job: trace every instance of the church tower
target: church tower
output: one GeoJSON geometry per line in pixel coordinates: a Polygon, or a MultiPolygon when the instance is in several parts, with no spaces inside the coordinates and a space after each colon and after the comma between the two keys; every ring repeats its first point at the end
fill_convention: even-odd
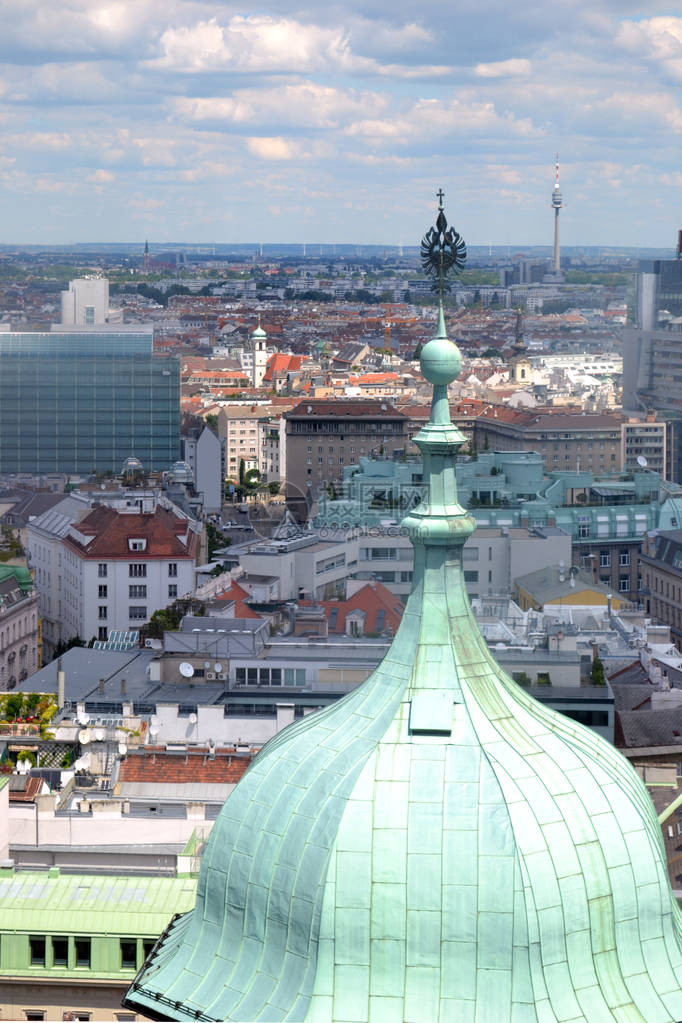
{"type": "Polygon", "coordinates": [[[415,548],[413,586],[400,627],[382,663],[367,680],[339,702],[284,729],[266,745],[225,803],[204,853],[194,910],[173,920],[133,983],[124,1005],[154,1019],[340,1023],[667,1023],[682,1020],[682,916],[670,889],[660,827],[647,789],[621,753],[594,732],[539,703],[501,670],[480,633],[467,597],[461,552],[476,523],[458,502],[454,460],[466,439],[450,419],[447,387],[460,374],[460,352],[446,335],[442,301],[446,273],[463,265],[464,242],[447,224],[441,202],[436,225],[423,239],[423,264],[437,279],[441,303],[437,334],[421,351],[421,371],[434,388],[430,419],[415,439],[423,457],[425,495],[401,523],[415,548]]]}
{"type": "Polygon", "coordinates": [[[510,381],[522,387],[527,386],[531,380],[531,366],[523,335],[523,323],[522,312],[519,308],[516,313],[515,332],[515,339],[512,349],[512,355],[508,363],[510,381]]]}
{"type": "Polygon", "coordinates": [[[262,386],[268,360],[267,343],[267,335],[260,325],[260,316],[259,318],[258,325],[251,335],[251,343],[253,359],[252,370],[252,380],[253,386],[257,388],[262,386]]]}

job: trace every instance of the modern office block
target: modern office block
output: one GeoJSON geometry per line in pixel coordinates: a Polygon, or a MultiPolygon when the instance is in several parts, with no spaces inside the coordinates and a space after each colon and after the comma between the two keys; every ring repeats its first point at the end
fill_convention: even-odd
{"type": "Polygon", "coordinates": [[[168,469],[180,455],[179,359],[152,354],[152,332],[102,332],[46,333],[10,332],[0,334],[0,473],[47,472],[84,473],[110,471],[118,473],[127,457],[135,456],[147,471],[168,469]]]}

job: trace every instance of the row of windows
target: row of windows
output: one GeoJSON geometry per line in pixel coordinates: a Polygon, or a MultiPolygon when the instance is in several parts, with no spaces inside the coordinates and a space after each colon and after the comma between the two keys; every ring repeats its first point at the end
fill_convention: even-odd
{"type": "MultiPolygon", "coordinates": [[[[147,574],[147,563],[129,563],[129,578],[146,578],[147,574]]],[[[98,578],[108,578],[108,563],[98,563],[98,578]]],[[[177,577],[178,573],[178,564],[174,562],[168,562],[168,577],[177,577]]],[[[102,590],[106,591],[106,587],[100,586],[100,597],[106,596],[106,592],[102,594],[102,590]]]]}
{"type": "MultiPolygon", "coordinates": [[[[42,967],[52,969],[92,969],[92,942],[89,936],[59,936],[29,935],[29,962],[31,967],[42,967]]],[[[119,964],[121,969],[137,970],[151,951],[155,943],[153,939],[143,940],[138,944],[137,938],[127,937],[119,940],[119,964]]]]}
{"type": "Polygon", "coordinates": [[[304,686],[306,681],[306,674],[305,669],[282,668],[252,668],[236,667],[235,672],[235,680],[237,685],[286,686],[304,686]]]}

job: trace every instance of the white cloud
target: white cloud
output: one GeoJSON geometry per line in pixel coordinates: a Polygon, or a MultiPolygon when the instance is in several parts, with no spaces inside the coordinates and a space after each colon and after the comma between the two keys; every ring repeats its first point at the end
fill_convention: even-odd
{"type": "Polygon", "coordinates": [[[251,88],[235,90],[230,97],[215,97],[179,98],[171,103],[174,113],[183,120],[200,124],[214,124],[225,123],[237,126],[272,124],[283,124],[326,129],[335,127],[349,119],[372,113],[376,116],[387,108],[389,99],[376,93],[343,90],[309,81],[284,85],[279,88],[251,88]]]}
{"type": "Polygon", "coordinates": [[[104,169],[98,169],[92,174],[88,176],[88,180],[91,182],[99,185],[112,183],[115,179],[115,175],[111,172],[104,169]]]}
{"type": "Polygon", "coordinates": [[[514,58],[512,59],[490,63],[480,63],[476,65],[474,72],[477,77],[484,78],[529,77],[532,69],[530,60],[523,58],[514,58]]]}
{"type": "Polygon", "coordinates": [[[293,140],[282,137],[254,137],[247,140],[248,149],[254,155],[260,159],[271,161],[287,161],[301,158],[303,151],[299,143],[293,140]]]}
{"type": "Polygon", "coordinates": [[[369,70],[375,66],[373,61],[352,55],[346,33],[340,28],[328,28],[299,22],[293,19],[255,15],[251,16],[233,16],[224,27],[216,18],[200,21],[191,27],[169,28],[161,35],[162,56],[149,63],[157,68],[192,73],[224,69],[255,72],[307,72],[330,65],[349,70],[369,70]]]}
{"type": "Polygon", "coordinates": [[[387,117],[381,120],[371,119],[358,121],[348,128],[348,135],[385,140],[392,140],[401,145],[411,144],[417,139],[450,137],[505,136],[509,135],[526,136],[539,133],[528,118],[517,119],[512,112],[499,113],[492,102],[483,102],[467,94],[447,100],[431,99],[420,99],[401,114],[387,117]]]}
{"type": "Polygon", "coordinates": [[[666,71],[676,78],[682,78],[682,18],[666,16],[632,21],[624,21],[621,25],[616,38],[617,44],[630,53],[643,58],[649,58],[660,63],[666,71]]]}

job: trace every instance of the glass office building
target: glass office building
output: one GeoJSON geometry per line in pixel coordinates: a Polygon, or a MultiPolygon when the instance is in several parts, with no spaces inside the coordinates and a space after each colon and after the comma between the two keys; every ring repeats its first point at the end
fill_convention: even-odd
{"type": "Polygon", "coordinates": [[[179,358],[153,355],[151,331],[118,331],[61,333],[0,332],[0,474],[17,473],[119,471],[125,459],[133,454],[147,471],[168,469],[180,456],[180,393],[179,358]]]}

